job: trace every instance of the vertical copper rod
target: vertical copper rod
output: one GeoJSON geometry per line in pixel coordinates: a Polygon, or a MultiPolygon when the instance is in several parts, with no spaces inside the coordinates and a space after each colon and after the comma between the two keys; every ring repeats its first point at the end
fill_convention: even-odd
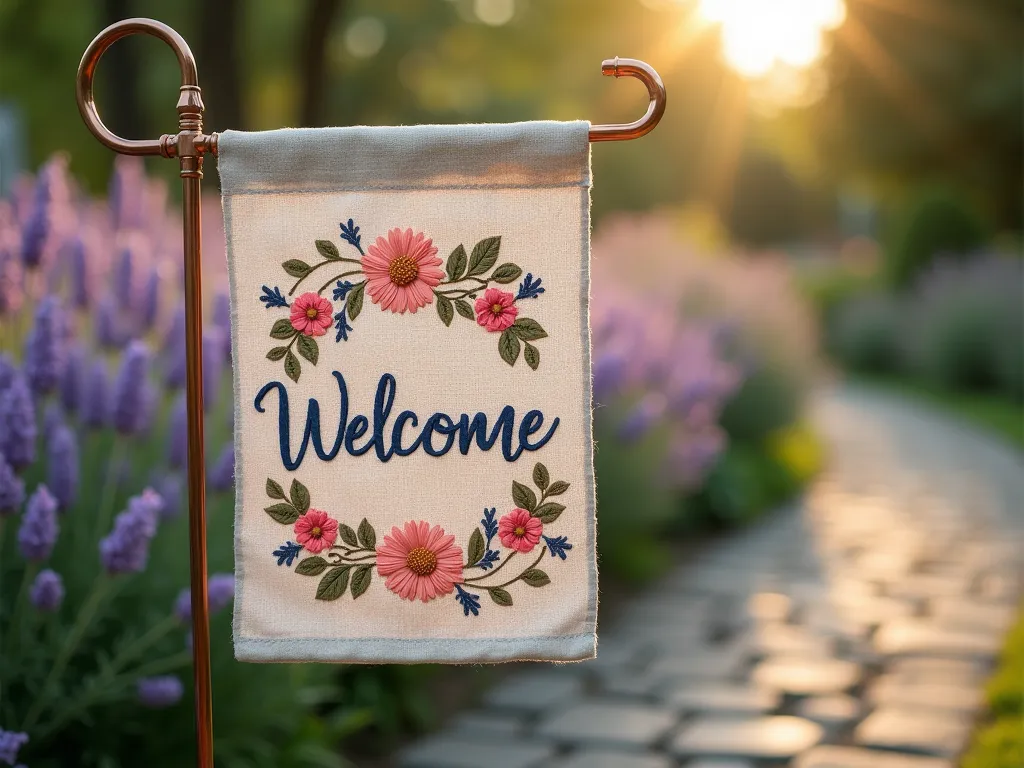
{"type": "Polygon", "coordinates": [[[213,768],[212,719],[213,713],[210,656],[209,611],[208,607],[203,400],[201,254],[201,236],[200,178],[196,176],[182,178],[184,222],[187,387],[189,519],[190,568],[193,644],[193,662],[198,768],[213,768]]]}

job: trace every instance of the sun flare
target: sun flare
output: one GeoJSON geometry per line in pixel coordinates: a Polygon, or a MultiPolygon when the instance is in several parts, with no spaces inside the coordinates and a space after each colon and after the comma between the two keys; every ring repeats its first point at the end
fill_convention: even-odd
{"type": "Polygon", "coordinates": [[[823,33],[840,25],[845,19],[846,11],[845,0],[700,0],[700,12],[706,20],[721,27],[723,53],[730,66],[743,75],[752,78],[765,75],[778,64],[803,69],[813,64],[823,53],[823,33]]]}

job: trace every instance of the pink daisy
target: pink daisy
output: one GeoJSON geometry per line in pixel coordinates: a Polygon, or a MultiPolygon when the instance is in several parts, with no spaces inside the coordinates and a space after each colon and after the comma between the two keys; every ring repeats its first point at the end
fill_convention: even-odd
{"type": "Polygon", "coordinates": [[[540,520],[531,516],[528,510],[517,508],[499,519],[498,534],[499,538],[504,546],[522,553],[529,553],[540,540],[543,527],[540,520]]]}
{"type": "Polygon", "coordinates": [[[437,256],[438,250],[424,233],[413,233],[412,229],[395,228],[388,232],[387,239],[380,237],[370,246],[362,260],[362,268],[367,280],[365,290],[375,304],[380,304],[382,310],[390,310],[394,313],[414,312],[433,301],[433,289],[442,280],[441,258],[437,256]]]}
{"type": "Polygon", "coordinates": [[[339,525],[337,521],[329,517],[327,513],[316,509],[310,509],[296,521],[294,528],[297,542],[309,551],[315,554],[333,546],[338,534],[339,525]]]}
{"type": "Polygon", "coordinates": [[[293,301],[291,309],[290,320],[292,327],[298,331],[308,336],[322,336],[333,323],[333,308],[331,302],[316,293],[310,292],[301,295],[293,301]]]}
{"type": "Polygon", "coordinates": [[[478,298],[475,303],[476,319],[477,323],[491,332],[502,332],[513,324],[518,314],[518,309],[514,304],[513,294],[494,288],[488,288],[482,298],[478,298]]]}
{"type": "Polygon", "coordinates": [[[390,535],[385,535],[383,543],[376,548],[378,573],[386,578],[385,586],[400,597],[409,600],[419,599],[424,602],[452,592],[455,584],[463,582],[463,554],[461,548],[454,544],[454,535],[447,535],[440,526],[431,526],[425,521],[408,521],[402,530],[394,526],[390,535]]]}

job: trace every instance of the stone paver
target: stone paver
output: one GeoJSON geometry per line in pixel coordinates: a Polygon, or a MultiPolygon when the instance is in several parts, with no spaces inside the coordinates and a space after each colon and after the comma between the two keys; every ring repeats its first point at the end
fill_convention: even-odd
{"type": "Polygon", "coordinates": [[[581,750],[572,755],[554,761],[546,765],[546,768],[674,768],[670,760],[663,755],[647,754],[633,754],[621,752],[598,750],[581,750]]]}
{"type": "Polygon", "coordinates": [[[953,764],[946,759],[880,752],[876,750],[871,750],[848,747],[832,746],[822,746],[814,749],[797,759],[792,768],[953,768],[953,764]]]}
{"type": "Polygon", "coordinates": [[[867,747],[899,751],[950,758],[959,753],[964,745],[971,726],[971,719],[957,714],[931,709],[883,708],[874,711],[855,730],[854,739],[857,744],[867,747]]]}
{"type": "Polygon", "coordinates": [[[665,576],[661,585],[633,596],[615,621],[602,623],[597,659],[574,666],[540,666],[513,673],[440,733],[400,753],[397,764],[403,768],[755,768],[785,764],[795,768],[950,768],[964,747],[982,704],[981,691],[1019,604],[1024,564],[1024,475],[1020,456],[1002,444],[900,400],[853,389],[824,394],[814,403],[813,418],[827,442],[830,466],[799,503],[701,547],[691,560],[665,576]]]}
{"type": "Polygon", "coordinates": [[[679,717],[673,712],[657,707],[615,702],[586,701],[561,711],[544,720],[537,730],[537,735],[560,744],[581,746],[599,745],[641,749],[651,747],[675,727],[679,717]]]}
{"type": "Polygon", "coordinates": [[[778,716],[750,719],[723,718],[702,716],[685,725],[670,745],[669,750],[681,759],[697,757],[741,757],[756,760],[774,760],[789,759],[809,749],[819,743],[824,734],[822,727],[803,719],[786,716],[778,716]]]}

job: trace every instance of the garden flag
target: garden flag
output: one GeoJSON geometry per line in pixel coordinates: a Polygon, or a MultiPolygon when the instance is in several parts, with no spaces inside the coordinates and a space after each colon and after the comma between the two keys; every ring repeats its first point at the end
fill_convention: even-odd
{"type": "Polygon", "coordinates": [[[589,124],[536,122],[525,124],[311,129],[221,133],[219,152],[231,287],[236,459],[236,576],[234,643],[237,659],[250,661],[447,662],[586,659],[594,656],[597,597],[589,323],[589,124]]]}

